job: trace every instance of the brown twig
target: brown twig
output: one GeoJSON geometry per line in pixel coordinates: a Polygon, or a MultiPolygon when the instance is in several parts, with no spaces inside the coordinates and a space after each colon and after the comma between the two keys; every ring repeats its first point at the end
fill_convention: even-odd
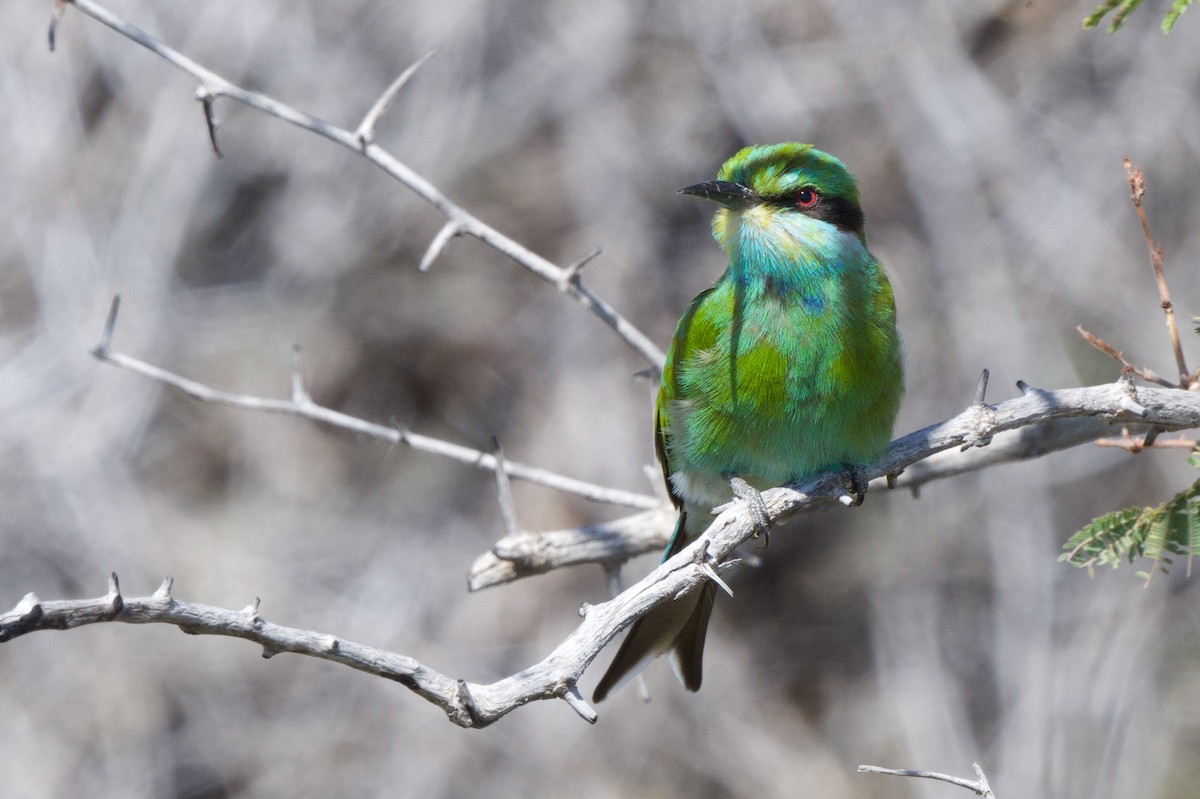
{"type": "Polygon", "coordinates": [[[1120,437],[1100,438],[1095,441],[1096,446],[1124,449],[1132,454],[1136,454],[1148,449],[1185,449],[1190,450],[1196,448],[1200,442],[1195,439],[1190,439],[1182,436],[1178,438],[1162,441],[1157,440],[1158,428],[1153,428],[1144,436],[1134,437],[1126,427],[1120,437]]]}
{"type": "Polygon", "coordinates": [[[1193,378],[1189,373],[1183,353],[1173,306],[1165,278],[1163,267],[1164,253],[1163,248],[1155,243],[1142,202],[1142,198],[1145,192],[1145,177],[1141,169],[1133,165],[1128,157],[1124,157],[1123,162],[1126,175],[1131,191],[1131,200],[1135,208],[1144,233],[1161,301],[1161,307],[1164,313],[1175,356],[1181,388],[1190,388],[1193,378]]]}
{"type": "Polygon", "coordinates": [[[1176,385],[1158,375],[1151,369],[1131,364],[1123,357],[1123,353],[1102,339],[1078,325],[1076,329],[1087,342],[1097,349],[1120,363],[1124,372],[1131,372],[1146,381],[1154,383],[1170,388],[1176,388],[1176,385]]]}

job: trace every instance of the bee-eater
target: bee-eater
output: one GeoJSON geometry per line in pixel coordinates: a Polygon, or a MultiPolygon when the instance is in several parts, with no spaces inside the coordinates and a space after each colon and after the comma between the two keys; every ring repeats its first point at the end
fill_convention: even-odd
{"type": "MultiPolygon", "coordinates": [[[[712,233],[730,261],[717,283],[693,299],[677,326],[663,370],[655,410],[656,450],[679,518],[663,559],[671,557],[702,533],[713,520],[712,509],[737,496],[763,503],[757,492],[833,469],[851,469],[877,460],[886,450],[903,392],[902,358],[892,288],[882,268],[867,248],[856,181],[840,160],[808,144],[787,143],[743,148],[720,168],[717,179],[684,188],[680,192],[717,202],[712,233]]],[[[599,702],[661,654],[669,653],[677,677],[688,690],[697,691],[701,685],[703,648],[716,585],[712,582],[658,607],[635,622],[593,695],[599,702]]]]}

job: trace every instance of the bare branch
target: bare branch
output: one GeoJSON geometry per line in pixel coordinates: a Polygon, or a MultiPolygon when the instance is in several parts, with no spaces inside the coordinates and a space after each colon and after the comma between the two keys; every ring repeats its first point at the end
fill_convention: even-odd
{"type": "MultiPolygon", "coordinates": [[[[1145,406],[1131,400],[1124,380],[1112,385],[1046,392],[1026,387],[1025,396],[993,406],[973,403],[955,418],[892,442],[889,454],[916,448],[922,450],[905,463],[891,455],[872,471],[871,489],[902,488],[915,492],[927,483],[1002,464],[1028,460],[1097,441],[1125,418],[1127,430],[1140,432],[1159,428],[1155,420],[1162,419],[1171,430],[1200,427],[1200,394],[1176,390],[1142,388],[1136,393],[1145,406]],[[933,431],[957,443],[929,448],[933,431]],[[1128,403],[1140,410],[1129,410],[1128,403]]],[[[596,525],[540,533],[526,532],[504,538],[474,561],[468,576],[469,589],[474,591],[569,566],[595,562],[610,568],[640,555],[664,549],[675,519],[674,511],[664,503],[659,509],[596,525]]],[[[837,499],[846,496],[844,488],[836,488],[837,499]]],[[[1173,447],[1183,447],[1184,443],[1168,443],[1173,447]]]]}
{"type": "MultiPolygon", "coordinates": [[[[287,399],[272,399],[228,392],[187,378],[110,349],[119,306],[119,297],[114,299],[101,341],[91,352],[97,359],[180,390],[192,398],[247,410],[295,415],[395,444],[403,444],[413,449],[447,458],[488,471],[495,471],[497,462],[494,455],[396,427],[377,424],[319,405],[311,399],[303,388],[298,360],[294,365],[291,397],[287,399]]],[[[531,482],[598,502],[642,509],[657,508],[661,503],[656,497],[600,486],[516,462],[507,462],[504,468],[510,477],[531,482]]]]}
{"type": "Polygon", "coordinates": [[[1160,304],[1164,313],[1175,358],[1181,387],[1188,388],[1190,383],[1189,373],[1183,353],[1173,306],[1163,270],[1164,253],[1163,248],[1155,243],[1142,202],[1142,198],[1145,192],[1145,177],[1141,169],[1133,166],[1129,158],[1125,157],[1122,162],[1131,191],[1131,200],[1136,210],[1148,248],[1157,286],[1160,296],[1160,304]]]}
{"type": "Polygon", "coordinates": [[[1125,428],[1120,437],[1106,438],[1100,438],[1094,442],[1096,446],[1118,448],[1123,449],[1132,454],[1136,454],[1148,449],[1180,449],[1191,450],[1200,446],[1200,441],[1182,436],[1174,439],[1163,441],[1157,441],[1158,428],[1151,428],[1141,440],[1132,436],[1130,430],[1125,428]]]}
{"type": "Polygon", "coordinates": [[[615,569],[622,563],[639,555],[665,549],[677,512],[666,503],[654,509],[609,522],[562,530],[533,533],[523,531],[515,535],[507,535],[474,561],[468,575],[468,589],[475,591],[573,565],[598,563],[615,569]]]}
{"type": "Polygon", "coordinates": [[[66,0],[81,11],[196,78],[202,85],[196,96],[204,105],[211,140],[216,150],[215,125],[211,106],[217,98],[225,97],[324,137],[362,156],[439,210],[448,220],[421,261],[425,269],[453,235],[471,235],[544,280],[558,287],[599,318],[656,369],[661,369],[666,356],[646,335],[582,284],[577,275],[537,254],[483,222],[452,201],[429,181],[376,144],[362,142],[363,126],[351,131],[301,111],[261,93],[244,89],[179,53],[91,0],[66,0]]]}
{"type": "Polygon", "coordinates": [[[976,762],[973,766],[977,775],[976,781],[933,772],[902,769],[893,769],[869,765],[861,765],[857,768],[859,773],[876,773],[899,776],[924,778],[947,782],[971,790],[986,799],[996,799],[995,795],[991,789],[985,774],[980,765],[976,762]]]}
{"type": "MultiPolygon", "coordinates": [[[[611,601],[585,608],[583,621],[545,660],[487,686],[454,680],[404,656],[342,640],[333,636],[271,624],[259,618],[256,607],[245,613],[174,601],[167,582],[151,597],[121,600],[114,578],[107,596],[93,600],[42,602],[30,593],[10,612],[0,616],[0,642],[35,630],[62,629],[106,621],[174,624],[187,632],[236,636],[259,643],[267,654],[294,652],[333,661],[397,681],[443,709],[454,723],[467,727],[486,726],[520,706],[539,699],[565,698],[603,647],[622,630],[655,607],[710,581],[710,571],[728,568],[735,549],[751,539],[759,528],[746,502],[739,500],[718,516],[703,535],[611,601]]],[[[990,406],[989,429],[981,431],[978,410],[972,407],[955,417],[894,441],[884,459],[861,470],[865,480],[898,473],[937,452],[956,448],[982,434],[990,436],[1025,426],[1076,417],[1097,417],[1118,425],[1141,421],[1167,430],[1200,427],[1200,393],[1156,388],[1139,389],[1133,400],[1145,417],[1121,406],[1134,392],[1126,378],[1115,384],[1047,392],[1024,385],[1023,396],[990,406]]],[[[771,521],[784,519],[815,503],[833,501],[846,490],[840,486],[841,471],[819,475],[798,485],[769,489],[761,495],[771,521]]]]}
{"type": "Polygon", "coordinates": [[[1147,382],[1152,382],[1165,387],[1172,388],[1177,385],[1157,375],[1154,371],[1144,367],[1134,365],[1125,360],[1122,353],[1106,341],[1091,333],[1080,325],[1075,328],[1087,342],[1097,349],[1115,360],[1122,365],[1123,369],[1133,373],[1147,382]]]}

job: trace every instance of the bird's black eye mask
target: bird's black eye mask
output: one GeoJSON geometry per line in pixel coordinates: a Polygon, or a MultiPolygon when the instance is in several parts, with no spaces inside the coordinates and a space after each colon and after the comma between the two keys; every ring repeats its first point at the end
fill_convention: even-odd
{"type": "Polygon", "coordinates": [[[864,215],[859,206],[846,198],[822,193],[811,187],[803,187],[798,190],[784,195],[764,196],[762,202],[773,207],[796,211],[832,224],[842,231],[862,234],[864,225],[864,215]]]}

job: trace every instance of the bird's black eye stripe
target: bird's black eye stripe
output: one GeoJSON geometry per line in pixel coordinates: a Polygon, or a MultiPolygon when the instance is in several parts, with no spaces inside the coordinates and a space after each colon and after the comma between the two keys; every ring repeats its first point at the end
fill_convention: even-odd
{"type": "Polygon", "coordinates": [[[794,192],[782,195],[763,197],[763,203],[770,206],[787,209],[829,222],[844,231],[861,233],[864,225],[864,216],[859,206],[843,197],[820,194],[818,202],[807,208],[797,208],[794,192]]]}

